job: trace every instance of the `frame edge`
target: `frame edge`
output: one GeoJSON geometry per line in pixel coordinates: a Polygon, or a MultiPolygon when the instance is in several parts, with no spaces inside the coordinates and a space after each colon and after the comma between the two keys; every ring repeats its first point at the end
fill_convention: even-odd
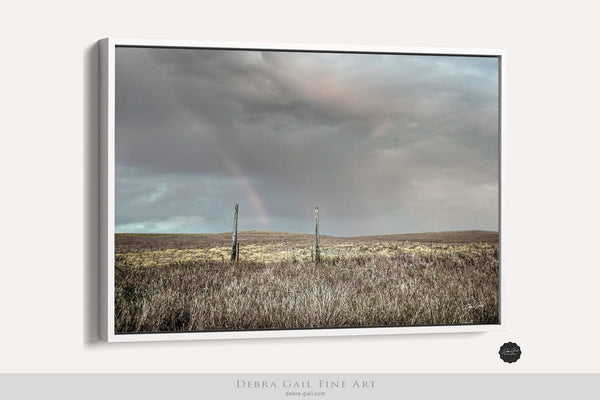
{"type": "Polygon", "coordinates": [[[100,196],[99,203],[100,233],[99,237],[100,257],[100,274],[99,278],[100,292],[99,314],[100,340],[109,341],[113,333],[110,327],[110,318],[111,310],[109,306],[110,298],[109,294],[111,277],[113,272],[111,268],[111,255],[114,251],[110,237],[112,229],[110,221],[112,212],[110,208],[115,206],[111,198],[111,186],[115,181],[110,179],[112,170],[111,165],[111,152],[111,140],[115,137],[110,134],[114,129],[114,80],[114,65],[111,69],[111,63],[114,59],[114,46],[112,40],[106,38],[97,42],[99,57],[99,143],[100,159],[98,183],[100,196]]]}

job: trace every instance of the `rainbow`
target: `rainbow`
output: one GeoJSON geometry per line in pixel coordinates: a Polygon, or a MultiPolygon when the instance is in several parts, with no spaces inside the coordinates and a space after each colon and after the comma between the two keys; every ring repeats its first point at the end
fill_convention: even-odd
{"type": "Polygon", "coordinates": [[[225,152],[219,149],[217,149],[216,153],[229,171],[233,175],[238,179],[246,196],[249,200],[252,207],[258,216],[263,229],[264,230],[272,230],[272,224],[265,202],[259,193],[252,184],[251,179],[245,175],[237,162],[225,152]]]}

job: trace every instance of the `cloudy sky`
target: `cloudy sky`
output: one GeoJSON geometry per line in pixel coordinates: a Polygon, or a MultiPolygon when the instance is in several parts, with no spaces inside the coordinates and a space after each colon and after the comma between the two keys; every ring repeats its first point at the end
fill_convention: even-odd
{"type": "Polygon", "coordinates": [[[281,231],[307,233],[314,231],[314,206],[319,206],[321,234],[344,236],[475,229],[498,230],[498,58],[478,57],[216,50],[120,47],[116,56],[116,232],[192,232],[211,233],[231,231],[234,204],[240,203],[239,229],[281,231]]]}

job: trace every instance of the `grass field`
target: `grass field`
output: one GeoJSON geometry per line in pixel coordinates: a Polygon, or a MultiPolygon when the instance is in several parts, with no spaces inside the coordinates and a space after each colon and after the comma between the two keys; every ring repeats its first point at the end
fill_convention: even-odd
{"type": "Polygon", "coordinates": [[[276,329],[470,324],[494,324],[499,322],[499,263],[498,234],[494,232],[470,231],[404,235],[390,235],[344,238],[321,236],[321,263],[312,262],[311,251],[312,235],[265,232],[239,232],[240,260],[236,265],[229,262],[231,254],[231,234],[117,234],[115,238],[115,333],[151,332],[220,331],[256,329],[276,329]]]}

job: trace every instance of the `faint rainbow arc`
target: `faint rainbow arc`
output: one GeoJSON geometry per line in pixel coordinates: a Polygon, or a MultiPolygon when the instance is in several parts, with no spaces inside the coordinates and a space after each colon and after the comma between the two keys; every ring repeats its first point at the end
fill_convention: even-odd
{"type": "Polygon", "coordinates": [[[238,163],[222,150],[218,149],[216,152],[219,157],[231,174],[233,174],[239,181],[254,210],[258,214],[259,220],[265,230],[272,230],[271,220],[264,201],[258,192],[252,184],[250,179],[244,174],[238,163]]]}

